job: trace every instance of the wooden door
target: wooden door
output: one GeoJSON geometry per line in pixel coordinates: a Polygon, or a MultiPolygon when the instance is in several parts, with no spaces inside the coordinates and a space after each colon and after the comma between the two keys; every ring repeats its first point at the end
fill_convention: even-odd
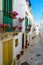
{"type": "Polygon", "coordinates": [[[8,47],[8,51],[9,51],[8,55],[9,61],[10,59],[9,63],[12,63],[13,57],[13,43],[12,45],[13,41],[14,40],[9,40],[8,42],[9,42],[8,47]]]}
{"type": "Polygon", "coordinates": [[[6,65],[12,63],[13,57],[13,40],[10,40],[3,43],[3,65],[6,65]]]}
{"type": "Polygon", "coordinates": [[[27,45],[27,33],[26,35],[26,47],[27,45]]]}
{"type": "Polygon", "coordinates": [[[3,65],[7,65],[8,61],[8,41],[4,42],[3,43],[3,65]]]}
{"type": "Polygon", "coordinates": [[[24,47],[24,33],[22,36],[22,50],[24,47]]]}

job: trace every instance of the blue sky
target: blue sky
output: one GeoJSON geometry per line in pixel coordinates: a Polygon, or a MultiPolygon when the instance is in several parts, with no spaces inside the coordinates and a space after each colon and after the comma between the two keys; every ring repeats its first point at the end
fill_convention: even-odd
{"type": "Polygon", "coordinates": [[[41,22],[41,18],[43,11],[43,0],[29,0],[31,1],[31,5],[32,11],[35,21],[35,22],[40,23],[41,22]]]}

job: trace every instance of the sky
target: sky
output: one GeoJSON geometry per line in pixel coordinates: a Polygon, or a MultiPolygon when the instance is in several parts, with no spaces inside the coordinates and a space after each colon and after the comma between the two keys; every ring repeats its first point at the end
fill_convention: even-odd
{"type": "Polygon", "coordinates": [[[43,0],[30,0],[31,2],[31,7],[34,18],[34,19],[36,23],[40,23],[41,21],[41,19],[43,11],[43,0]]]}

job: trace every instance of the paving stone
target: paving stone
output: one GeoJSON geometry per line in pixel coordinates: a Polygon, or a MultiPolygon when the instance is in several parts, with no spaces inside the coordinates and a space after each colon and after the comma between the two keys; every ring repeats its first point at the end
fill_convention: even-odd
{"type": "Polygon", "coordinates": [[[21,65],[30,65],[30,64],[26,62],[22,62],[24,63],[21,63],[21,65]]]}
{"type": "Polygon", "coordinates": [[[32,43],[31,41],[31,44],[26,50],[24,53],[24,54],[20,59],[22,63],[24,61],[25,63],[25,61],[31,65],[43,65],[43,47],[41,42],[41,38],[37,36],[36,35],[35,41],[34,39],[32,43]]]}
{"type": "Polygon", "coordinates": [[[36,54],[37,57],[42,55],[40,54],[36,54]]]}

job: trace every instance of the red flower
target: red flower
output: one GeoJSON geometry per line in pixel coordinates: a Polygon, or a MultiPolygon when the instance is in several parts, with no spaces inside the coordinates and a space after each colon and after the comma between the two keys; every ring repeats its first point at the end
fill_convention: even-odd
{"type": "Polygon", "coordinates": [[[32,29],[28,28],[27,30],[30,31],[32,29]]]}
{"type": "Polygon", "coordinates": [[[18,14],[15,10],[13,13],[16,17],[18,14]]]}
{"type": "Polygon", "coordinates": [[[14,31],[18,26],[19,25],[17,25],[12,27],[14,31]]]}
{"type": "Polygon", "coordinates": [[[23,28],[20,26],[18,26],[18,29],[21,30],[23,28]]]}
{"type": "Polygon", "coordinates": [[[4,26],[9,27],[10,27],[10,24],[4,24],[4,26]]]}
{"type": "Polygon", "coordinates": [[[31,25],[30,23],[29,27],[33,26],[31,25]]]}
{"type": "Polygon", "coordinates": [[[0,24],[0,27],[4,26],[2,25],[4,24],[0,24]]]}

